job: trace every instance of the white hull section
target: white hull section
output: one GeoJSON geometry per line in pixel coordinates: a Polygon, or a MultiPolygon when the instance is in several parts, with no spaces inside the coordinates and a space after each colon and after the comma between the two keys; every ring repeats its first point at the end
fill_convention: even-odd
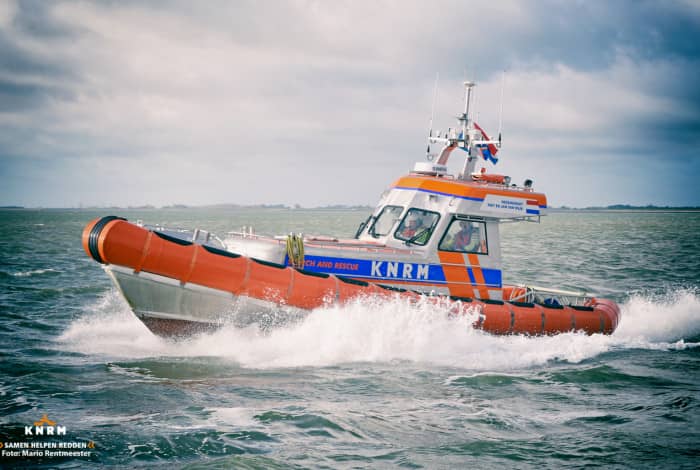
{"type": "Polygon", "coordinates": [[[136,316],[141,320],[156,334],[168,336],[214,330],[225,325],[230,325],[242,327],[257,324],[263,328],[300,319],[307,315],[307,311],[245,296],[239,296],[226,292],[194,284],[183,284],[176,280],[166,277],[144,272],[136,273],[131,269],[107,264],[104,268],[129,305],[136,316]]]}

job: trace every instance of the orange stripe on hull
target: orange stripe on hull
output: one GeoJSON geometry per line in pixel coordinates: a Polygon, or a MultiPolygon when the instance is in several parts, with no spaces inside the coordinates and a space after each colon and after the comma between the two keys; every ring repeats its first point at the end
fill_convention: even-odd
{"type": "Polygon", "coordinates": [[[471,266],[475,281],[477,286],[476,287],[479,293],[479,297],[482,299],[488,299],[490,298],[488,290],[485,285],[485,281],[482,270],[479,263],[478,256],[475,254],[468,254],[469,263],[471,266]]]}
{"type": "Polygon", "coordinates": [[[461,297],[475,297],[473,286],[464,283],[469,281],[469,276],[462,253],[438,251],[439,258],[441,262],[445,278],[451,295],[461,297]]]}

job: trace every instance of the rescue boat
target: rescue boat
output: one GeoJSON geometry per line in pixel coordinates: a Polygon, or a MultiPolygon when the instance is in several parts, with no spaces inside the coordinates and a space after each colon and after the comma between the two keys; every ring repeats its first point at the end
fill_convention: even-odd
{"type": "Polygon", "coordinates": [[[294,315],[332,304],[343,304],[362,297],[404,297],[410,301],[448,302],[451,313],[475,315],[474,326],[494,334],[548,335],[571,331],[611,334],[618,325],[621,311],[615,302],[581,291],[572,291],[525,285],[503,285],[499,229],[501,222],[538,221],[547,211],[546,195],[534,191],[531,179],[518,186],[507,176],[487,173],[485,165],[477,172],[477,164],[496,163],[502,135],[492,140],[471,117],[469,108],[474,83],[465,81],[465,106],[458,118],[459,126],[443,134],[430,132],[427,161],[418,162],[410,173],[400,177],[385,191],[372,214],[361,224],[351,239],[307,235],[265,236],[255,234],[251,228],[229,233],[225,241],[202,229],[185,230],[134,223],[113,215],[90,221],[82,233],[84,251],[103,266],[134,313],[154,334],[168,337],[189,335],[218,328],[244,317],[254,319],[270,313],[283,311],[294,315]],[[447,161],[455,149],[464,155],[463,170],[455,176],[448,173],[447,161]],[[439,153],[431,153],[431,146],[438,145],[439,153]]]}

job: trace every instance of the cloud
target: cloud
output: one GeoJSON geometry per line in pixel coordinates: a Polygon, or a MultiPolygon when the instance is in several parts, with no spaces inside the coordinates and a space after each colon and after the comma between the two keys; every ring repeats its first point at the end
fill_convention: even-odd
{"type": "Polygon", "coordinates": [[[215,203],[220,202],[282,202],[292,204],[373,203],[385,186],[423,157],[435,72],[441,75],[437,122],[444,129],[461,106],[461,79],[466,75],[478,79],[479,120],[489,129],[496,129],[501,70],[507,69],[504,126],[506,144],[498,170],[534,177],[554,204],[582,205],[619,202],[700,205],[698,191],[681,187],[663,194],[650,188],[655,178],[676,170],[660,163],[672,155],[688,165],[684,175],[697,176],[700,96],[694,81],[700,70],[700,14],[695,3],[625,2],[607,3],[537,2],[455,2],[298,2],[210,2],[205,5],[189,2],[71,2],[3,3],[0,9],[0,182],[0,204],[34,205],[215,203]],[[619,161],[634,166],[635,180],[592,185],[596,175],[618,171],[619,161]],[[552,182],[573,180],[578,190],[574,195],[566,185],[552,182]]]}

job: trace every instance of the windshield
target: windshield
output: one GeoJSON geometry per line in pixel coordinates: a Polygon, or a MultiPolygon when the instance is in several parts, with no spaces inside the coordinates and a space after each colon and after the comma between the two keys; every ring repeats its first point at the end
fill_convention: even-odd
{"type": "Polygon", "coordinates": [[[395,238],[420,245],[426,245],[439,218],[439,214],[437,213],[414,208],[409,210],[395,234],[395,238]]]}
{"type": "Polygon", "coordinates": [[[369,232],[374,238],[387,235],[399,219],[403,209],[401,206],[386,206],[376,219],[369,232]]]}

